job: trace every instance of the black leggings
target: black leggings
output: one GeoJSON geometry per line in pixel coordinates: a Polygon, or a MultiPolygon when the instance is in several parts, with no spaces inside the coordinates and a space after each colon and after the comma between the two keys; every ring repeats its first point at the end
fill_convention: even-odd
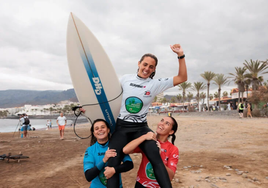
{"type": "Polygon", "coordinates": [[[136,180],[135,188],[146,188],[144,186],[137,181],[136,180]]]}
{"type": "MultiPolygon", "coordinates": [[[[117,156],[109,159],[108,162],[108,166],[111,167],[118,166],[122,160],[124,155],[122,151],[123,147],[128,143],[133,140],[147,133],[148,132],[153,131],[148,127],[147,123],[131,123],[127,122],[117,119],[117,123],[115,132],[113,133],[112,137],[109,142],[109,149],[116,149],[117,156]]],[[[160,187],[167,188],[172,188],[168,174],[159,153],[159,149],[156,144],[154,140],[147,140],[139,145],[140,149],[144,152],[146,156],[151,163],[154,170],[154,173],[160,187]]],[[[117,173],[107,181],[107,188],[119,188],[119,174],[117,173]]]]}

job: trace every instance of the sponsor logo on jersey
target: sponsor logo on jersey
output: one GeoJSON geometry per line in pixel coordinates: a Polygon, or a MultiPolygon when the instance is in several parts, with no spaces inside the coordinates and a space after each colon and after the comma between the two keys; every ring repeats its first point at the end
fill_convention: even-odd
{"type": "Polygon", "coordinates": [[[144,92],[144,97],[151,97],[151,92],[147,90],[147,91],[144,92]]]}
{"type": "Polygon", "coordinates": [[[146,88],[146,86],[138,85],[139,84],[130,83],[130,86],[140,88],[146,88]]]}
{"type": "Polygon", "coordinates": [[[100,84],[100,80],[99,77],[96,77],[92,78],[92,79],[94,83],[96,96],[97,95],[101,95],[101,89],[103,88],[101,82],[100,84]]]}
{"type": "Polygon", "coordinates": [[[98,157],[99,156],[105,155],[105,152],[100,152],[102,153],[98,153],[98,157]]]}
{"type": "Polygon", "coordinates": [[[106,186],[107,184],[107,180],[104,174],[105,169],[101,169],[103,170],[99,173],[99,179],[102,184],[106,186]]]}
{"type": "Polygon", "coordinates": [[[146,166],[146,169],[145,170],[147,178],[152,180],[156,180],[152,165],[151,164],[149,161],[146,166]]]}
{"type": "Polygon", "coordinates": [[[140,112],[141,108],[142,110],[143,104],[142,100],[136,97],[130,97],[126,99],[125,104],[126,109],[129,113],[133,113],[134,114],[140,112]]]}
{"type": "Polygon", "coordinates": [[[173,158],[177,159],[179,155],[173,154],[173,158]]]}
{"type": "Polygon", "coordinates": [[[161,78],[159,79],[158,80],[158,81],[162,81],[162,80],[166,81],[170,78],[161,78]]]}

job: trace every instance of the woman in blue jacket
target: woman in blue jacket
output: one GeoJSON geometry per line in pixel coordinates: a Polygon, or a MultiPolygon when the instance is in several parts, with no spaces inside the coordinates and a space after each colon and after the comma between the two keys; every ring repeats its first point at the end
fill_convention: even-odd
{"type": "MultiPolygon", "coordinates": [[[[123,159],[123,163],[115,167],[107,167],[107,163],[108,159],[117,155],[116,151],[113,149],[109,149],[108,147],[110,135],[110,130],[109,125],[104,119],[98,119],[93,122],[91,129],[92,136],[90,145],[85,152],[83,164],[84,164],[84,171],[87,181],[91,182],[90,188],[104,188],[107,184],[107,180],[115,174],[119,174],[131,170],[133,167],[133,163],[129,155],[125,155],[123,159]]],[[[122,187],[122,182],[120,176],[120,187],[122,187]]]]}

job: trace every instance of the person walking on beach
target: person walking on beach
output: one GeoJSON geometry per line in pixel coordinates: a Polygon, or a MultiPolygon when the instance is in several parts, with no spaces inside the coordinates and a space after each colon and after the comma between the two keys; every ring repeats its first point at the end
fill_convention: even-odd
{"type": "Polygon", "coordinates": [[[64,138],[64,130],[67,123],[67,120],[65,116],[63,116],[63,113],[60,113],[60,116],[57,118],[56,122],[58,126],[60,133],[60,139],[63,140],[64,138]]]}
{"type": "Polygon", "coordinates": [[[243,112],[244,106],[241,101],[238,106],[239,118],[243,118],[243,112]]]}
{"type": "Polygon", "coordinates": [[[48,119],[46,124],[47,128],[46,130],[48,130],[50,127],[50,121],[48,119]]]}
{"type": "Polygon", "coordinates": [[[160,149],[160,153],[162,161],[163,161],[169,176],[170,181],[173,179],[177,168],[177,164],[179,159],[179,152],[178,148],[173,144],[176,138],[175,134],[177,130],[178,125],[175,119],[171,116],[167,116],[162,118],[158,124],[156,130],[157,136],[153,132],[149,132],[143,135],[127,144],[123,149],[124,154],[137,153],[142,153],[142,160],[138,171],[136,183],[134,188],[138,188],[151,187],[158,188],[160,187],[155,178],[154,171],[151,164],[148,159],[138,146],[146,140],[152,140],[157,141],[156,143],[160,149]],[[172,143],[168,141],[168,137],[172,136],[172,143]]]}
{"type": "MultiPolygon", "coordinates": [[[[109,158],[116,156],[117,152],[113,149],[109,149],[108,147],[110,136],[110,126],[105,120],[101,119],[96,119],[93,123],[91,127],[91,136],[92,134],[90,145],[87,149],[85,153],[83,163],[85,176],[88,182],[91,182],[90,188],[106,188],[107,183],[107,179],[111,177],[116,173],[120,175],[120,173],[128,171],[133,168],[133,163],[129,155],[125,155],[123,159],[123,163],[116,167],[107,167],[107,162],[109,158]]],[[[121,176],[120,179],[120,188],[122,187],[121,176]]]]}
{"type": "MultiPolygon", "coordinates": [[[[175,76],[167,78],[153,79],[156,72],[156,68],[158,61],[156,56],[152,54],[144,54],[138,63],[138,70],[136,74],[131,74],[125,75],[119,80],[123,89],[123,96],[119,115],[117,119],[115,132],[113,134],[109,144],[109,149],[115,149],[117,153],[116,156],[108,160],[108,166],[111,167],[118,166],[122,161],[124,154],[122,150],[124,146],[133,140],[151,131],[147,123],[147,116],[149,108],[153,100],[156,95],[183,82],[187,81],[187,71],[184,52],[180,44],[175,44],[170,46],[171,50],[177,55],[179,66],[178,72],[175,76]]],[[[150,140],[145,140],[139,146],[151,163],[155,171],[154,171],[156,179],[160,186],[164,188],[172,188],[167,171],[159,153],[159,150],[154,141],[150,140]]],[[[117,174],[108,179],[107,188],[119,188],[119,178],[117,174]]]]}
{"type": "Polygon", "coordinates": [[[247,105],[247,117],[249,117],[249,115],[252,119],[252,115],[251,110],[252,112],[251,108],[251,104],[249,102],[247,105]]]}

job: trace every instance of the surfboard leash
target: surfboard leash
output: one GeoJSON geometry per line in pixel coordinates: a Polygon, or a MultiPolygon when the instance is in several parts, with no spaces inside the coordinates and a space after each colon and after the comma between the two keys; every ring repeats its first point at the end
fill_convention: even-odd
{"type": "Polygon", "coordinates": [[[123,92],[123,89],[122,89],[120,94],[116,97],[108,101],[100,103],[84,104],[84,105],[72,107],[72,111],[73,110],[76,117],[75,119],[73,128],[75,135],[81,139],[86,139],[90,137],[92,135],[90,135],[86,137],[80,137],[77,133],[75,128],[78,117],[82,115],[83,116],[87,118],[91,124],[92,126],[92,120],[81,112],[82,111],[78,110],[80,111],[76,110],[85,106],[91,106],[98,105],[111,102],[115,100],[121,96],[123,92]]]}

